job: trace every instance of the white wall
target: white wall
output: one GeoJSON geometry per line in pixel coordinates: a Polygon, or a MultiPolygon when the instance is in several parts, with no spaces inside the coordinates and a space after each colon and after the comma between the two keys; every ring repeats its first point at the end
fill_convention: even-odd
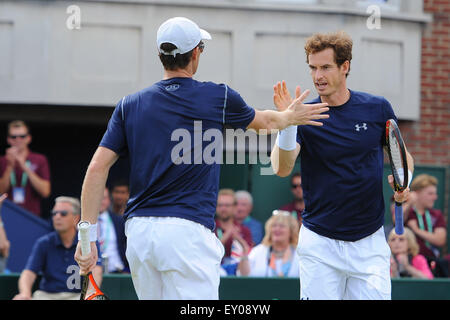
{"type": "Polygon", "coordinates": [[[305,88],[314,89],[308,73],[303,47],[305,38],[315,32],[344,30],[352,36],[354,43],[351,75],[348,79],[350,88],[385,96],[392,104],[400,119],[418,119],[420,100],[420,65],[421,35],[424,24],[431,19],[421,12],[420,1],[411,1],[409,6],[397,1],[397,10],[381,8],[381,29],[369,30],[367,24],[366,1],[315,1],[293,0],[287,1],[263,0],[198,0],[184,1],[180,0],[156,1],[146,0],[124,1],[0,1],[0,103],[13,103],[112,106],[125,95],[150,85],[161,78],[163,71],[156,52],[156,30],[163,21],[174,16],[185,16],[195,21],[203,28],[211,32],[213,40],[207,42],[196,79],[227,83],[240,92],[246,101],[256,108],[272,108],[272,85],[278,80],[286,80],[291,90],[298,84],[305,88]],[[70,16],[66,11],[70,5],[77,5],[81,11],[81,28],[70,30],[66,24],[70,16]]]}

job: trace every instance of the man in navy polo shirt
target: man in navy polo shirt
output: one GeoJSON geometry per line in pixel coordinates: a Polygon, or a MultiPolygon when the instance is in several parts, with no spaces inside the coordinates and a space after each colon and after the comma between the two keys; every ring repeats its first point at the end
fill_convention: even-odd
{"type": "MultiPolygon", "coordinates": [[[[346,83],[352,56],[352,40],[345,32],[325,34],[315,34],[306,41],[305,50],[313,81],[319,96],[314,102],[328,102],[330,118],[323,120],[323,127],[293,126],[281,131],[271,154],[272,167],[277,175],[284,177],[289,175],[294,166],[296,158],[300,153],[305,207],[297,251],[300,260],[300,286],[302,299],[391,299],[390,266],[390,249],[386,241],[383,228],[384,216],[384,203],[382,189],[383,165],[383,148],[385,144],[385,126],[387,119],[396,118],[389,102],[385,98],[347,89],[346,83]]],[[[291,99],[284,83],[275,87],[275,99],[279,110],[283,110],[291,99]]],[[[407,199],[409,188],[402,193],[395,192],[396,201],[402,202],[407,199]]],[[[409,170],[413,172],[413,158],[407,153],[409,170]]]]}
{"type": "MultiPolygon", "coordinates": [[[[322,113],[328,110],[326,104],[304,105],[302,101],[307,97],[308,92],[298,96],[284,113],[273,110],[255,110],[247,105],[237,92],[226,85],[197,81],[192,78],[199,65],[200,56],[204,49],[203,40],[211,39],[209,33],[201,29],[189,19],[178,17],[167,20],[161,25],[157,33],[157,47],[164,70],[164,79],[149,87],[125,97],[119,102],[109,122],[107,130],[88,168],[82,188],[82,220],[92,224],[91,246],[97,238],[96,226],[101,199],[110,168],[120,155],[128,154],[130,161],[130,196],[125,214],[127,242],[126,256],[129,263],[134,286],[139,299],[218,299],[218,290],[220,278],[220,262],[224,253],[223,246],[214,234],[215,225],[214,221],[220,174],[220,163],[204,158],[205,154],[212,155],[209,145],[221,134],[225,126],[244,130],[248,128],[259,130],[281,129],[294,124],[322,125],[317,120],[328,118],[322,113]],[[180,143],[187,144],[187,148],[178,148],[180,143]]],[[[77,247],[76,258],[83,272],[88,272],[95,262],[98,253],[94,246],[90,255],[83,257],[77,247]]],[[[222,153],[222,147],[215,152],[222,153]]]]}
{"type": "MultiPolygon", "coordinates": [[[[55,231],[43,236],[37,240],[25,267],[19,279],[19,293],[13,298],[16,300],[80,300],[81,282],[79,273],[79,269],[74,259],[75,250],[78,240],[76,229],[77,224],[80,218],[80,203],[78,199],[70,197],[61,196],[55,199],[55,204],[52,213],[53,224],[55,231]],[[32,287],[38,275],[42,276],[39,285],[39,289],[32,294],[32,287]]],[[[102,275],[101,261],[97,261],[97,265],[92,272],[98,285],[101,285],[102,275]]]]}

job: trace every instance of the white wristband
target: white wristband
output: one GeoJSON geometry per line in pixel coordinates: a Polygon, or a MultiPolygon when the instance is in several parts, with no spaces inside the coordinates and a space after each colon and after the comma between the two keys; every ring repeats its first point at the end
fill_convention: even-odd
{"type": "Polygon", "coordinates": [[[286,150],[287,151],[291,151],[296,149],[297,137],[297,126],[290,126],[280,131],[279,131],[277,136],[276,143],[280,149],[286,150]]]}
{"type": "MultiPolygon", "coordinates": [[[[97,241],[97,234],[98,230],[97,228],[97,224],[91,224],[89,227],[89,238],[90,242],[94,242],[97,241]]],[[[79,230],[78,233],[78,239],[81,239],[79,230]]]]}

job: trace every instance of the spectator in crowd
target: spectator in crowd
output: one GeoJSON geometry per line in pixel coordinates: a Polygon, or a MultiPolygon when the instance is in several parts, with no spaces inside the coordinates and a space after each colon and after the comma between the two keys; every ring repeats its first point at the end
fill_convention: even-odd
{"type": "MultiPolygon", "coordinates": [[[[55,231],[43,236],[37,240],[28,259],[27,263],[19,278],[18,284],[19,292],[14,298],[14,300],[80,300],[81,285],[81,281],[79,273],[79,268],[74,258],[76,246],[78,242],[77,229],[77,224],[80,218],[80,201],[75,198],[62,196],[55,199],[55,204],[52,211],[52,220],[55,231]],[[39,284],[39,289],[32,294],[33,285],[40,273],[42,277],[39,284]]],[[[100,286],[102,278],[102,274],[101,261],[99,260],[93,272],[96,283],[100,286]]]]}
{"type": "Polygon", "coordinates": [[[236,222],[234,218],[236,209],[236,200],[234,191],[230,189],[221,189],[218,194],[216,213],[216,234],[223,244],[225,249],[225,253],[221,263],[223,269],[228,275],[232,275],[236,273],[237,265],[242,255],[246,255],[253,245],[251,231],[246,227],[236,222]]]}
{"type": "Polygon", "coordinates": [[[240,261],[238,274],[244,276],[267,277],[299,277],[299,269],[298,258],[295,252],[298,240],[299,226],[297,219],[288,211],[274,210],[272,217],[265,223],[265,235],[262,243],[254,247],[250,252],[248,256],[243,256],[240,261]]]}
{"type": "Polygon", "coordinates": [[[298,220],[301,225],[302,218],[301,214],[305,208],[305,203],[304,203],[301,175],[299,171],[291,176],[291,191],[294,197],[293,201],[280,207],[280,210],[291,212],[298,220]]]}
{"type": "Polygon", "coordinates": [[[235,220],[239,223],[247,227],[251,232],[253,244],[256,245],[260,243],[264,235],[263,227],[261,222],[250,216],[253,209],[253,199],[250,193],[244,190],[240,190],[235,193],[236,201],[236,209],[235,220]]]}
{"type": "Polygon", "coordinates": [[[10,243],[8,240],[1,216],[1,209],[3,202],[6,198],[8,194],[2,194],[0,197],[0,273],[3,273],[6,267],[6,262],[9,255],[10,243]]]}
{"type": "Polygon", "coordinates": [[[392,229],[389,235],[388,240],[392,255],[391,256],[391,278],[400,277],[409,277],[427,279],[433,279],[433,275],[429,267],[426,259],[423,255],[419,254],[419,247],[414,234],[409,228],[405,227],[403,235],[397,235],[394,228],[392,229]]]}
{"type": "Polygon", "coordinates": [[[105,188],[103,197],[100,208],[100,212],[97,223],[98,227],[98,241],[100,245],[100,252],[105,273],[120,273],[124,271],[129,271],[129,269],[125,253],[126,249],[126,237],[124,231],[124,222],[122,218],[110,212],[108,209],[111,203],[108,189],[105,188]]]}
{"type": "Polygon", "coordinates": [[[10,200],[36,215],[41,217],[41,200],[50,196],[51,192],[50,172],[47,158],[44,155],[32,152],[29,148],[32,138],[29,128],[26,123],[20,120],[16,120],[8,123],[7,142],[10,146],[6,151],[6,155],[0,158],[0,193],[8,193],[10,200]]]}
{"type": "Polygon", "coordinates": [[[129,192],[129,186],[127,181],[123,180],[119,180],[112,185],[111,190],[111,203],[110,212],[111,212],[117,215],[122,216],[125,212],[130,193],[129,192]]]}
{"type": "Polygon", "coordinates": [[[435,201],[437,200],[437,190],[438,182],[436,178],[427,174],[420,174],[414,178],[410,186],[411,191],[408,201],[404,204],[405,220],[405,226],[409,227],[416,236],[419,247],[419,253],[426,257],[433,270],[435,276],[440,277],[449,277],[448,255],[445,259],[440,256],[440,250],[445,247],[447,235],[447,227],[444,216],[440,210],[434,208],[435,201]]]}

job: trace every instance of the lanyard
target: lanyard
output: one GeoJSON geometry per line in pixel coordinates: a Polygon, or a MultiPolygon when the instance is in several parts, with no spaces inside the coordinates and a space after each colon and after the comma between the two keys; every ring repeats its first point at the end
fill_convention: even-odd
{"type": "MultiPolygon", "coordinates": [[[[11,186],[14,187],[15,187],[17,183],[16,179],[16,175],[14,170],[12,170],[10,176],[11,186]]],[[[27,182],[28,176],[26,172],[23,172],[22,175],[21,183],[21,187],[23,188],[25,187],[27,182]]],[[[25,164],[27,168],[28,167],[29,168],[31,163],[28,159],[25,164]]]]}
{"type": "Polygon", "coordinates": [[[271,251],[273,250],[272,246],[271,246],[268,253],[267,260],[266,272],[266,276],[269,276],[269,271],[270,271],[272,275],[270,276],[282,276],[287,277],[289,272],[291,268],[293,256],[294,253],[292,248],[290,247],[286,250],[291,250],[291,256],[289,260],[287,261],[283,261],[284,257],[280,258],[282,261],[281,270],[278,270],[279,273],[277,273],[276,262],[275,254],[271,251]]]}
{"type": "MultiPolygon", "coordinates": [[[[427,224],[427,231],[431,233],[433,232],[431,217],[429,210],[425,210],[425,217],[427,224]]],[[[424,222],[423,220],[423,216],[416,212],[416,216],[418,221],[419,227],[421,230],[425,230],[424,222]]],[[[427,241],[425,241],[426,246],[430,248],[431,247],[429,242],[427,241]]]]}

